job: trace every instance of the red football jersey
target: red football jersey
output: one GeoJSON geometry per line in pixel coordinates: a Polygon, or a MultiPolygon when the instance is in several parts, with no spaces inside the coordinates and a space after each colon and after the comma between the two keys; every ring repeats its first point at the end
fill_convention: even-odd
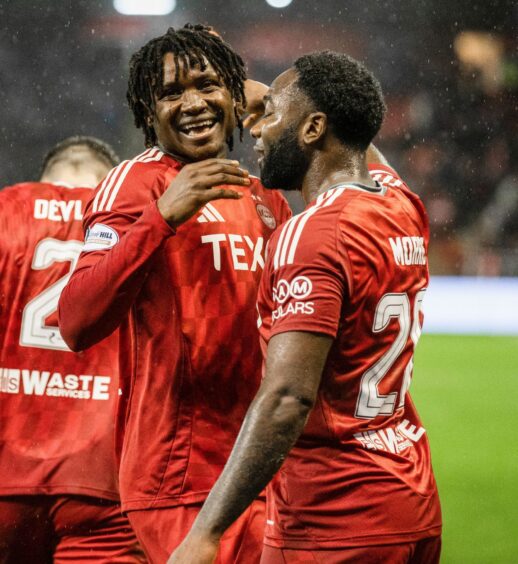
{"type": "Polygon", "coordinates": [[[167,506],[203,501],[220,473],[228,457],[249,404],[257,391],[261,375],[261,358],[256,320],[257,289],[264,264],[264,252],[267,241],[276,226],[289,217],[289,207],[280,193],[265,190],[255,177],[250,187],[232,187],[244,193],[242,200],[218,200],[208,204],[174,233],[157,210],[156,202],[181,168],[181,164],[155,148],[115,168],[98,188],[85,216],[86,238],[84,252],[60,302],[60,323],[65,335],[80,333],[82,344],[89,344],[119,324],[121,328],[121,375],[122,397],[119,429],[122,442],[120,481],[122,503],[125,510],[167,506]]]}
{"type": "Polygon", "coordinates": [[[427,437],[407,391],[412,377],[412,357],[423,326],[421,306],[428,283],[427,254],[428,220],[420,199],[411,193],[392,169],[378,165],[369,168],[378,185],[377,189],[357,184],[337,185],[319,196],[301,213],[279,228],[270,241],[267,261],[258,296],[261,338],[264,351],[271,336],[288,331],[306,331],[329,335],[334,341],[324,370],[316,404],[301,437],[270,486],[266,541],[273,546],[314,549],[408,542],[440,533],[441,520],[439,501],[432,470],[427,437]]]}
{"type": "Polygon", "coordinates": [[[118,395],[118,341],[115,335],[90,350],[77,354],[70,351],[63,340],[57,325],[56,313],[59,296],[79,256],[83,242],[82,216],[85,205],[94,192],[88,188],[70,188],[62,185],[42,183],[25,183],[0,190],[0,366],[0,495],[27,494],[81,494],[117,500],[118,492],[115,452],[114,422],[118,395]]]}

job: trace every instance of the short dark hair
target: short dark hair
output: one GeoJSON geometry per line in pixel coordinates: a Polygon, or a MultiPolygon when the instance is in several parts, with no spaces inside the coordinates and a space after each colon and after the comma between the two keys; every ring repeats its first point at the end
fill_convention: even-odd
{"type": "Polygon", "coordinates": [[[324,112],[328,117],[328,121],[336,137],[345,144],[364,151],[380,129],[386,109],[380,84],[371,72],[362,64],[346,54],[326,50],[305,55],[295,61],[294,66],[298,74],[297,85],[313,103],[317,111],[324,112]]]}
{"type": "MultiPolygon", "coordinates": [[[[155,106],[155,94],[163,84],[163,58],[166,53],[173,53],[177,73],[180,71],[180,61],[187,67],[197,66],[205,71],[207,61],[211,64],[236,103],[244,108],[246,104],[244,85],[246,78],[245,66],[241,57],[208,26],[187,24],[182,28],[176,30],[171,26],[164,35],[152,39],[131,57],[127,96],[127,100],[134,117],[135,127],[143,129],[146,147],[155,146],[157,139],[153,127],[148,124],[146,118],[155,106]]],[[[236,112],[238,126],[242,135],[243,128],[241,120],[236,112]]],[[[227,141],[232,149],[232,138],[227,141]]]]}
{"type": "Polygon", "coordinates": [[[44,157],[41,168],[41,176],[50,164],[62,153],[71,147],[78,146],[87,146],[95,156],[104,161],[112,167],[116,166],[121,162],[111,145],[97,138],[90,136],[71,136],[61,141],[55,145],[48,151],[44,157]]]}

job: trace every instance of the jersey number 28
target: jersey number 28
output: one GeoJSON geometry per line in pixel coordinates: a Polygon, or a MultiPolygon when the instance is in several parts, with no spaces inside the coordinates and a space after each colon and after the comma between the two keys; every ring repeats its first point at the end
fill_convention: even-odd
{"type": "Polygon", "coordinates": [[[372,330],[375,334],[384,331],[392,320],[397,320],[399,324],[399,332],[389,349],[376,363],[363,374],[356,409],[356,417],[364,419],[372,419],[379,415],[389,416],[395,411],[397,397],[399,392],[398,408],[403,407],[406,393],[410,385],[413,366],[413,356],[404,370],[403,380],[399,390],[392,391],[387,394],[380,394],[379,389],[380,382],[390,371],[399,356],[403,351],[410,335],[415,348],[422,331],[419,316],[426,289],[421,289],[416,295],[412,315],[410,309],[410,301],[407,293],[388,293],[381,298],[376,308],[372,330]]]}

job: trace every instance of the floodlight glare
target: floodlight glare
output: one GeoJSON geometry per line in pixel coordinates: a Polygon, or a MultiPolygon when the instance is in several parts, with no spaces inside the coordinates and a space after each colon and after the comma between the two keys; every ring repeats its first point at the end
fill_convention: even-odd
{"type": "Polygon", "coordinates": [[[291,4],[292,0],[266,0],[267,4],[275,8],[284,8],[291,4]]]}
{"type": "Polygon", "coordinates": [[[169,14],[176,8],[176,0],[114,0],[113,5],[117,12],[126,15],[143,15],[156,16],[169,14]]]}

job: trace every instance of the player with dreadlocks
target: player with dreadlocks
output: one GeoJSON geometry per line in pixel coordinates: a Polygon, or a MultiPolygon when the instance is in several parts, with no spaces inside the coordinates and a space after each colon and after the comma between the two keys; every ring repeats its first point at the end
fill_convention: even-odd
{"type": "MultiPolygon", "coordinates": [[[[60,301],[60,329],[72,350],[84,350],[120,327],[121,389],[118,430],[121,459],[120,484],[122,504],[151,562],[163,562],[186,534],[227,459],[245,413],[262,377],[255,305],[257,287],[264,262],[265,245],[276,226],[290,215],[287,203],[279,193],[267,190],[236,162],[225,158],[236,126],[242,129],[239,113],[246,104],[244,62],[210,27],[189,25],[151,40],[131,58],[127,99],[137,127],[143,129],[147,151],[113,169],[98,188],[85,214],[86,237],[84,251],[60,301]]],[[[259,562],[264,526],[264,501],[257,500],[222,541],[219,562],[259,562]]]]}
{"type": "MultiPolygon", "coordinates": [[[[157,142],[156,134],[148,119],[151,110],[155,108],[154,87],[160,91],[163,80],[163,71],[162,58],[167,53],[172,53],[173,57],[175,73],[180,74],[184,68],[197,67],[204,71],[209,63],[224,83],[236,103],[244,109],[245,103],[244,83],[246,78],[244,63],[240,56],[229,48],[213,30],[207,26],[187,24],[184,29],[176,31],[171,27],[164,35],[152,40],[133,56],[130,63],[130,75],[127,96],[128,103],[134,115],[135,125],[144,130],[146,147],[153,147],[157,142]],[[189,33],[194,30],[200,33],[189,33]]],[[[235,117],[242,137],[243,126],[236,105],[235,117]]],[[[231,135],[227,140],[230,150],[233,148],[233,139],[231,135]]]]}

